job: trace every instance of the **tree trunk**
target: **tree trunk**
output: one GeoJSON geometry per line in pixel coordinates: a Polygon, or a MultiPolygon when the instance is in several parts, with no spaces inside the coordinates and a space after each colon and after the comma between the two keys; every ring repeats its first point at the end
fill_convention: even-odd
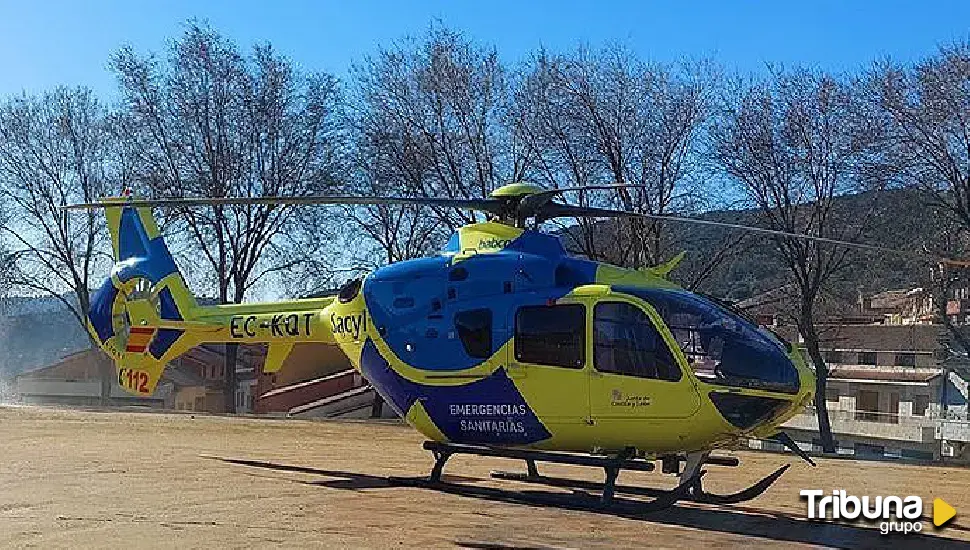
{"type": "MultiPolygon", "coordinates": [[[[945,266],[941,265],[938,284],[933,286],[933,302],[935,306],[935,318],[932,322],[945,326],[940,332],[939,343],[939,359],[943,374],[942,382],[939,393],[940,417],[946,419],[948,415],[948,390],[951,366],[949,343],[951,337],[956,340],[957,345],[964,351],[970,352],[970,345],[956,326],[950,322],[947,312],[947,304],[949,291],[948,276],[945,266]]],[[[963,372],[957,374],[966,378],[967,373],[963,372]]],[[[941,452],[940,448],[935,452],[941,452]]]]}
{"type": "Polygon", "coordinates": [[[824,453],[836,453],[836,448],[826,404],[827,367],[818,345],[818,337],[813,323],[809,322],[806,327],[800,327],[808,353],[815,367],[816,375],[816,386],[814,400],[818,422],[821,445],[824,453]]]}
{"type": "Polygon", "coordinates": [[[101,350],[99,345],[90,334],[88,334],[90,349],[94,351],[98,361],[98,370],[100,381],[99,406],[104,407],[111,404],[111,390],[116,379],[116,370],[114,362],[101,350]]]}
{"type": "Polygon", "coordinates": [[[112,362],[108,361],[99,365],[100,382],[100,390],[99,405],[103,407],[107,406],[111,404],[111,391],[115,377],[115,369],[112,362]]]}
{"type": "Polygon", "coordinates": [[[111,404],[111,391],[115,377],[115,369],[113,364],[110,360],[106,362],[99,362],[100,388],[99,405],[103,407],[107,406],[111,404]]]}
{"type": "Polygon", "coordinates": [[[236,413],[236,368],[239,345],[234,343],[225,344],[224,381],[224,389],[225,413],[236,413]]]}

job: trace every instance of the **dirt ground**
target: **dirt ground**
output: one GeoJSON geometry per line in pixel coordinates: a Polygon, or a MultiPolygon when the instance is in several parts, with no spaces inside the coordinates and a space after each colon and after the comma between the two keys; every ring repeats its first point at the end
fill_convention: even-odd
{"type": "MultiPolygon", "coordinates": [[[[448,465],[446,478],[454,488],[445,491],[392,485],[385,476],[426,476],[432,463],[429,454],[421,449],[421,435],[395,423],[247,419],[177,414],[72,411],[0,406],[0,547],[171,548],[315,547],[344,548],[462,547],[471,548],[608,548],[643,546],[675,548],[757,546],[830,546],[846,548],[970,545],[970,524],[959,513],[970,508],[970,469],[845,460],[821,460],[816,469],[785,455],[741,452],[743,468],[712,468],[704,482],[711,491],[733,492],[791,461],[793,466],[768,492],[753,501],[729,507],[682,504],[662,512],[638,513],[643,502],[626,496],[610,510],[571,509],[534,503],[541,496],[561,500],[566,506],[595,501],[592,497],[537,485],[489,479],[491,469],[524,470],[522,462],[457,455],[448,465]],[[872,524],[811,523],[805,519],[806,504],[797,493],[804,488],[843,489],[855,495],[918,495],[924,498],[924,516],[932,513],[932,498],[941,497],[958,509],[958,517],[938,531],[926,520],[922,534],[882,536],[872,524]]],[[[623,472],[620,484],[672,487],[674,479],[654,473],[623,472]]],[[[541,473],[601,481],[601,471],[541,464],[541,473]]]]}

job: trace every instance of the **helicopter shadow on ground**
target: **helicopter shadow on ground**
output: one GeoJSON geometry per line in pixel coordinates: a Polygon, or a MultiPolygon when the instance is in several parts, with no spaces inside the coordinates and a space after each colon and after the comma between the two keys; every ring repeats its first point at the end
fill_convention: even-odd
{"type": "Polygon", "coordinates": [[[357,490],[400,487],[422,488],[460,496],[504,503],[587,512],[707,531],[848,549],[873,548],[967,548],[970,544],[964,541],[918,533],[881,535],[878,529],[841,524],[811,522],[769,510],[752,507],[711,508],[676,506],[660,511],[643,512],[645,501],[616,496],[613,503],[607,507],[601,504],[598,496],[577,490],[571,493],[533,489],[509,489],[452,483],[462,481],[482,481],[478,478],[444,475],[444,479],[451,481],[433,482],[424,477],[392,478],[361,473],[322,469],[257,460],[211,456],[202,456],[230,464],[323,476],[330,479],[303,482],[311,485],[344,490],[357,490]]]}

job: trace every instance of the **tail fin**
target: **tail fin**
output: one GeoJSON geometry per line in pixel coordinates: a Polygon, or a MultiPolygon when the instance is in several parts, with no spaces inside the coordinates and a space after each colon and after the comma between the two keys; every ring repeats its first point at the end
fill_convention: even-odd
{"type": "Polygon", "coordinates": [[[124,206],[122,200],[112,200],[122,203],[105,209],[115,262],[110,276],[92,299],[88,316],[89,328],[103,349],[111,355],[117,364],[119,384],[128,391],[138,394],[152,394],[167,362],[199,343],[196,338],[187,338],[185,328],[178,326],[194,316],[197,306],[162,237],[149,209],[124,206]]]}
{"type": "Polygon", "coordinates": [[[144,396],[153,393],[168,363],[201,343],[237,342],[270,344],[264,372],[278,370],[295,343],[308,342],[335,343],[325,308],[333,302],[332,298],[309,299],[266,304],[244,304],[201,307],[192,296],[148,208],[134,208],[125,204],[126,199],[105,199],[105,210],[115,261],[110,276],[92,298],[88,319],[89,329],[97,341],[116,363],[119,385],[131,393],[144,396]]]}

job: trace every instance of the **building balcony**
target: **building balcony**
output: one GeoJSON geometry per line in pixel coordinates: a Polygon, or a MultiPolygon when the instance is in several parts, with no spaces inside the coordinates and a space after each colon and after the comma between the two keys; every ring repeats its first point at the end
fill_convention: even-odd
{"type": "MultiPolygon", "coordinates": [[[[937,437],[937,426],[940,420],[929,416],[906,416],[897,414],[862,411],[829,410],[829,417],[833,433],[837,436],[841,435],[867,437],[880,439],[926,443],[932,443],[937,437]]],[[[818,432],[818,421],[813,409],[812,411],[797,415],[784,424],[783,428],[813,431],[818,432]]]]}

